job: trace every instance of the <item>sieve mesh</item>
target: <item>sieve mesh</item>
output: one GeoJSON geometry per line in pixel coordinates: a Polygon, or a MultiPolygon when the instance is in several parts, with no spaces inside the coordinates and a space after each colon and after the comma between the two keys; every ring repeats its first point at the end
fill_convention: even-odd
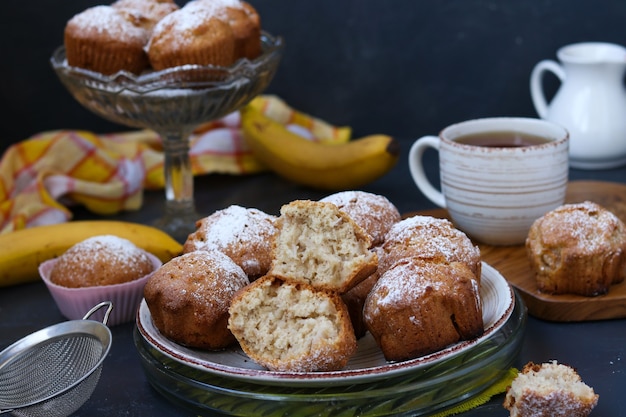
{"type": "Polygon", "coordinates": [[[111,345],[111,331],[105,326],[113,305],[110,301],[104,301],[92,308],[83,319],[66,322],[40,330],[22,339],[0,352],[0,415],[9,412],[18,417],[66,417],[79,409],[92,394],[99,379],[104,359],[108,353],[111,345]],[[96,311],[104,306],[108,306],[102,323],[87,319],[96,311]]]}
{"type": "Polygon", "coordinates": [[[96,387],[102,369],[99,367],[82,382],[73,388],[66,391],[62,394],[48,399],[31,406],[16,409],[12,411],[12,415],[19,417],[65,417],[70,415],[79,409],[90,396],[96,387]]]}
{"type": "Polygon", "coordinates": [[[59,393],[81,380],[96,366],[102,355],[104,347],[99,339],[93,335],[76,333],[44,341],[16,355],[0,368],[0,409],[21,406],[37,402],[59,393]]]}

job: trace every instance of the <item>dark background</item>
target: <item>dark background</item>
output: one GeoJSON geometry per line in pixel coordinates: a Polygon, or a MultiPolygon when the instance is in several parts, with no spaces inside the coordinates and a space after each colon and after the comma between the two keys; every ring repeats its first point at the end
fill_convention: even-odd
{"type": "MultiPolygon", "coordinates": [[[[556,49],[566,44],[581,41],[607,41],[626,44],[626,2],[619,0],[596,1],[544,0],[497,1],[493,0],[420,1],[412,0],[321,0],[315,1],[249,0],[261,14],[263,27],[271,33],[284,36],[286,43],[285,55],[275,79],[267,92],[277,94],[296,108],[337,124],[353,126],[355,136],[379,132],[409,139],[436,132],[449,123],[480,116],[536,116],[529,94],[529,76],[534,65],[543,58],[555,59],[556,49]]],[[[0,72],[1,100],[0,149],[41,131],[63,128],[92,130],[101,133],[127,129],[104,121],[81,107],[64,89],[49,66],[49,58],[55,48],[62,44],[64,24],[75,14],[100,2],[92,0],[33,0],[25,2],[6,2],[0,15],[1,47],[0,72]]],[[[557,82],[547,76],[548,90],[556,88],[557,82]]]]}
{"type": "MultiPolygon", "coordinates": [[[[401,139],[402,150],[406,153],[414,137],[435,133],[447,124],[469,118],[487,116],[536,116],[529,94],[529,77],[534,64],[543,59],[554,58],[558,47],[580,41],[607,41],[626,44],[626,0],[429,0],[316,0],[249,0],[260,12],[265,30],[285,36],[286,46],[283,62],[268,92],[277,94],[297,108],[333,123],[353,126],[355,136],[378,132],[393,134],[401,139]]],[[[128,128],[109,124],[81,107],[63,88],[47,62],[54,49],[61,44],[64,24],[75,14],[99,2],[92,0],[5,1],[0,12],[0,148],[44,130],[71,128],[106,132],[128,128]]],[[[624,416],[623,321],[604,321],[585,323],[553,323],[530,318],[518,366],[530,360],[538,363],[554,359],[578,367],[585,381],[601,394],[597,416],[624,416]]],[[[95,394],[76,416],[187,415],[149,387],[132,346],[131,324],[114,329],[114,345],[95,394]]],[[[327,193],[296,187],[267,173],[246,178],[208,175],[197,179],[196,201],[204,216],[232,204],[255,207],[277,215],[281,204],[299,198],[320,198],[327,193]]],[[[59,322],[61,317],[41,282],[8,290],[0,304],[1,344],[7,345],[34,330],[59,322]]],[[[412,184],[404,155],[392,174],[372,183],[364,190],[385,195],[404,213],[428,208],[429,203],[412,184]]],[[[120,219],[146,222],[162,212],[163,190],[147,192],[146,203],[141,211],[121,214],[120,219]]],[[[624,182],[623,168],[610,171],[571,171],[571,179],[595,179],[624,182]]],[[[488,404],[470,412],[466,416],[506,415],[500,395],[488,404]]],[[[93,218],[93,214],[77,209],[76,218],[93,218]]],[[[557,85],[556,80],[547,80],[553,90],[557,85]]],[[[431,163],[430,172],[436,172],[436,165],[431,163]]]]}

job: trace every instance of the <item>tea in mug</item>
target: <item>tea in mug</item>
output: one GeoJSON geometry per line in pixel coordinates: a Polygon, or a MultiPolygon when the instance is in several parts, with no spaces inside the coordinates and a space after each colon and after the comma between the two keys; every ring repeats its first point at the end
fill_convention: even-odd
{"type": "Polygon", "coordinates": [[[493,131],[489,132],[485,132],[463,135],[454,139],[455,142],[474,146],[501,148],[523,147],[539,145],[551,142],[552,141],[544,137],[521,132],[509,131],[493,131]]]}

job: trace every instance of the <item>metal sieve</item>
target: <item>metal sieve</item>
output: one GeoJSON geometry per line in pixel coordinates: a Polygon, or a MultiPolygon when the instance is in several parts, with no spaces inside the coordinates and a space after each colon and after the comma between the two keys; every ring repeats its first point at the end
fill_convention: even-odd
{"type": "Polygon", "coordinates": [[[52,417],[70,415],[83,405],[92,394],[99,379],[103,362],[111,347],[112,335],[106,324],[113,305],[109,300],[96,305],[80,320],[72,320],[48,327],[27,336],[0,352],[0,414],[11,413],[17,416],[52,417]],[[88,319],[95,311],[107,307],[102,323],[88,319]]]}

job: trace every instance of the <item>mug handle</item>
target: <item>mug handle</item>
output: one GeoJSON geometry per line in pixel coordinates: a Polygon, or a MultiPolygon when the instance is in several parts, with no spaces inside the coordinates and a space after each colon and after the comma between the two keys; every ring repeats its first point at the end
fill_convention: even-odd
{"type": "Polygon", "coordinates": [[[565,72],[561,65],[554,61],[550,60],[543,60],[536,64],[531,73],[530,86],[531,97],[535,108],[539,116],[544,119],[547,117],[548,108],[548,104],[543,90],[542,79],[544,72],[549,71],[556,75],[562,83],[565,81],[565,72]]]}
{"type": "Polygon", "coordinates": [[[437,136],[424,136],[414,142],[410,149],[408,158],[410,173],[415,183],[422,193],[432,202],[438,206],[444,208],[446,207],[445,198],[441,192],[435,188],[426,176],[422,162],[424,152],[429,148],[433,148],[439,152],[440,140],[437,136]]]}

